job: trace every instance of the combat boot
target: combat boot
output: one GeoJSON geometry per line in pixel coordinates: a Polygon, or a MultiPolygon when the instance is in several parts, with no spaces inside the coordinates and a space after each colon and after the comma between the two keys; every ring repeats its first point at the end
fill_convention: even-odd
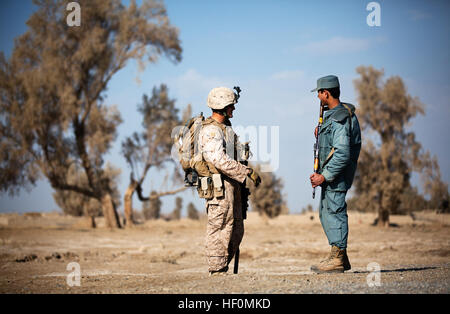
{"type": "Polygon", "coordinates": [[[351,265],[349,261],[349,259],[347,255],[346,249],[344,249],[344,259],[343,263],[344,271],[347,271],[351,269],[351,265]]]}
{"type": "Polygon", "coordinates": [[[329,258],[321,262],[317,265],[315,265],[311,266],[311,270],[317,273],[343,273],[344,271],[344,263],[345,249],[340,249],[336,246],[332,246],[331,251],[329,258]]]}
{"type": "Polygon", "coordinates": [[[209,271],[209,276],[212,277],[210,276],[215,276],[226,275],[229,268],[228,267],[228,266],[225,267],[217,271],[209,271]]]}
{"type": "Polygon", "coordinates": [[[320,267],[320,265],[322,265],[328,262],[332,257],[331,252],[326,256],[326,257],[317,264],[311,266],[310,268],[313,272],[314,271],[320,267]]]}

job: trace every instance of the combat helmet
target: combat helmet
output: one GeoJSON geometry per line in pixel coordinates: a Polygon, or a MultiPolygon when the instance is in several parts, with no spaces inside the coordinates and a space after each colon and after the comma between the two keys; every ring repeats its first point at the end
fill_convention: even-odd
{"type": "Polygon", "coordinates": [[[229,105],[237,103],[239,98],[239,94],[242,90],[238,87],[234,87],[237,93],[234,93],[230,88],[224,87],[218,87],[213,89],[212,89],[208,95],[207,102],[208,107],[212,109],[219,110],[223,109],[229,105]]]}

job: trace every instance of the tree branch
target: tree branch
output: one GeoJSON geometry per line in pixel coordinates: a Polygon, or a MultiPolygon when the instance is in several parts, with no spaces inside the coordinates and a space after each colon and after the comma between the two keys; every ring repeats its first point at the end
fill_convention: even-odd
{"type": "Polygon", "coordinates": [[[159,198],[160,197],[161,197],[169,195],[173,195],[183,191],[187,189],[187,187],[184,187],[184,186],[175,190],[157,193],[158,194],[154,194],[148,197],[144,197],[142,194],[142,189],[140,185],[138,185],[136,189],[138,197],[140,201],[147,201],[159,198]]]}
{"type": "Polygon", "coordinates": [[[61,190],[77,192],[86,196],[98,199],[98,198],[91,190],[80,187],[75,185],[67,184],[59,182],[57,178],[54,175],[53,177],[49,177],[49,180],[51,184],[52,188],[61,190]]]}

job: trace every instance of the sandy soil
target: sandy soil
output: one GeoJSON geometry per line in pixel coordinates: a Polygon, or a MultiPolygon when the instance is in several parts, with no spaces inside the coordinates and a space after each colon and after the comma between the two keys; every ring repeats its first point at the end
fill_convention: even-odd
{"type": "Polygon", "coordinates": [[[382,228],[370,226],[376,215],[350,212],[349,217],[350,228],[348,253],[352,266],[351,271],[341,274],[316,275],[309,271],[310,265],[319,261],[327,255],[329,248],[316,213],[300,215],[284,215],[272,220],[265,220],[251,212],[245,223],[246,231],[241,247],[240,274],[209,277],[204,252],[205,220],[195,221],[184,219],[177,221],[150,221],[136,227],[122,230],[111,230],[104,228],[90,229],[84,226],[84,219],[53,214],[37,215],[0,215],[0,293],[226,293],[450,293],[450,215],[427,212],[416,214],[415,221],[409,216],[391,216],[391,222],[398,227],[382,228]],[[80,286],[67,285],[67,277],[74,269],[67,268],[70,262],[77,262],[81,271],[80,286]],[[368,265],[379,265],[381,272],[373,272],[376,268],[368,269],[368,265]],[[375,278],[379,278],[379,285],[373,285],[375,278]]]}

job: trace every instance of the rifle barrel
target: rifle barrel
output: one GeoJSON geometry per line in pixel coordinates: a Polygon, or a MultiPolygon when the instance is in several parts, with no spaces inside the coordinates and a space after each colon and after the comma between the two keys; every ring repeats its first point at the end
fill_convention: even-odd
{"type": "Polygon", "coordinates": [[[239,259],[240,251],[239,247],[238,247],[235,254],[234,259],[234,267],[233,272],[234,274],[238,274],[239,263],[239,259]]]}

